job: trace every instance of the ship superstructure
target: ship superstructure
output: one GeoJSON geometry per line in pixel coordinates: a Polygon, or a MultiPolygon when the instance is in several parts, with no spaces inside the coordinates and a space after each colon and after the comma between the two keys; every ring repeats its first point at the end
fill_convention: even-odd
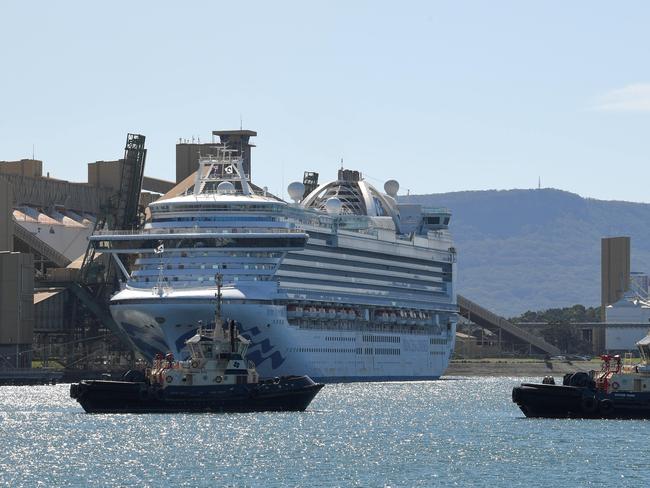
{"type": "Polygon", "coordinates": [[[294,182],[287,189],[295,203],[286,202],[252,184],[236,151],[223,149],[211,156],[201,158],[194,185],[182,195],[149,204],[150,217],[143,230],[136,232],[99,232],[91,238],[99,251],[112,253],[125,280],[121,290],[111,299],[111,314],[145,359],[169,350],[179,359],[190,355],[184,344],[200,325],[210,325],[215,302],[215,274],[222,274],[224,316],[237,321],[240,332],[251,341],[248,354],[262,377],[301,374],[328,381],[438,378],[446,368],[453,349],[457,311],[454,286],[456,256],[448,230],[451,213],[446,209],[425,209],[413,204],[404,205],[397,203],[398,182],[389,180],[381,193],[356,171],[340,169],[337,180],[305,190],[304,183],[294,182]]]}

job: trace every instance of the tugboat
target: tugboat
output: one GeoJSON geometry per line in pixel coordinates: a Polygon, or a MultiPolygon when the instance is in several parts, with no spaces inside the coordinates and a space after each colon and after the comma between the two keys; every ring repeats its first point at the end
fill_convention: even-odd
{"type": "Polygon", "coordinates": [[[636,344],[642,361],[638,364],[623,364],[619,355],[601,355],[602,365],[600,371],[568,373],[564,376],[562,385],[556,385],[553,376],[546,376],[541,384],[523,383],[518,387],[513,388],[512,399],[527,417],[564,418],[597,418],[646,419],[650,418],[650,333],[636,344]]]}
{"type": "Polygon", "coordinates": [[[160,352],[154,359],[152,367],[144,371],[128,371],[123,381],[87,380],[71,385],[70,396],[78,401],[87,413],[145,413],[212,412],[304,411],[324,385],[315,383],[309,376],[278,377],[264,380],[259,379],[254,363],[245,359],[250,342],[239,334],[235,323],[232,319],[225,324],[221,317],[221,276],[217,274],[217,304],[214,329],[203,328],[200,324],[195,335],[186,341],[191,357],[187,360],[177,362],[169,352],[164,358],[160,352]]]}

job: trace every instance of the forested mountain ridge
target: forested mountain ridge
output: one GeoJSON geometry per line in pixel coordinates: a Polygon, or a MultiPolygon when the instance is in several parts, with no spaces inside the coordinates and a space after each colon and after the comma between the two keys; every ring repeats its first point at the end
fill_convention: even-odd
{"type": "Polygon", "coordinates": [[[600,300],[600,241],[602,237],[626,235],[632,237],[632,271],[650,271],[650,204],[590,199],[568,192],[554,189],[533,189],[535,190],[470,191],[425,195],[400,196],[400,201],[447,207],[452,211],[451,229],[458,252],[458,292],[501,315],[510,316],[518,315],[528,310],[540,310],[582,304],[588,306],[598,305],[600,300]]]}

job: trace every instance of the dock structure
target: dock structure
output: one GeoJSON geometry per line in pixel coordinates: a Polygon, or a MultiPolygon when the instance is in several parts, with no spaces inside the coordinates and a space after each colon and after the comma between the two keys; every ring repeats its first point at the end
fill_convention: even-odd
{"type": "Polygon", "coordinates": [[[99,224],[114,229],[135,229],[143,222],[142,208],[172,188],[176,183],[144,176],[145,148],[143,135],[128,134],[123,158],[110,161],[97,161],[88,164],[88,181],[80,183],[55,179],[43,171],[43,162],[39,160],[0,161],[0,252],[3,256],[0,268],[12,269],[14,262],[28,263],[21,267],[30,270],[17,274],[23,281],[29,273],[31,280],[29,288],[15,286],[15,272],[0,273],[0,309],[0,374],[11,384],[57,381],[58,375],[47,370],[48,363],[55,361],[65,366],[92,368],[92,363],[105,364],[107,358],[122,362],[125,357],[132,358],[131,349],[123,340],[108,311],[107,300],[117,283],[110,271],[112,263],[105,256],[87,255],[88,238],[99,224]],[[17,291],[20,295],[20,315],[4,312],[13,310],[12,304],[18,304],[17,291]],[[43,363],[43,367],[30,372],[32,359],[43,363]]]}
{"type": "Polygon", "coordinates": [[[108,299],[118,285],[113,262],[87,246],[88,238],[96,229],[133,230],[141,226],[147,216],[141,211],[163,195],[169,196],[186,190],[192,183],[198,157],[226,147],[239,151],[244,159],[245,172],[250,175],[251,139],[257,132],[239,129],[213,131],[211,143],[181,140],[176,149],[177,182],[144,176],[146,150],[144,146],[145,136],[138,134],[128,134],[123,159],[89,162],[87,182],[78,183],[56,179],[43,171],[43,161],[32,158],[15,161],[0,161],[0,251],[32,257],[33,290],[30,294],[30,307],[23,307],[25,317],[10,321],[0,314],[0,353],[0,370],[16,369],[16,377],[18,368],[29,368],[31,359],[42,361],[44,366],[55,360],[65,365],[92,367],[92,362],[113,357],[113,351],[122,359],[126,356],[133,360],[131,350],[108,312],[108,299]],[[16,348],[16,333],[9,334],[21,320],[31,325],[25,328],[16,348]]]}
{"type": "Polygon", "coordinates": [[[463,296],[457,294],[457,301],[459,308],[460,314],[476,324],[492,332],[498,336],[498,341],[501,345],[508,344],[512,350],[524,354],[541,354],[554,356],[561,354],[560,349],[553,345],[547,342],[541,337],[525,330],[521,328],[463,296]]]}

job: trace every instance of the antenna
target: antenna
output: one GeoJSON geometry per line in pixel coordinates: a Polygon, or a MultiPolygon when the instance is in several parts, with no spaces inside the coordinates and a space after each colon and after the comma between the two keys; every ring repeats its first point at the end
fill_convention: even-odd
{"type": "Polygon", "coordinates": [[[541,176],[539,176],[538,179],[538,189],[541,189],[541,176]]]}
{"type": "Polygon", "coordinates": [[[340,161],[341,165],[341,169],[344,169],[343,163],[343,159],[341,156],[340,161]]]}
{"type": "Polygon", "coordinates": [[[34,154],[35,150],[34,152],[35,145],[33,143],[32,148],[32,160],[36,159],[35,158],[34,154]]]}
{"type": "Polygon", "coordinates": [[[240,115],[240,130],[243,130],[243,120],[241,112],[240,115]]]}

